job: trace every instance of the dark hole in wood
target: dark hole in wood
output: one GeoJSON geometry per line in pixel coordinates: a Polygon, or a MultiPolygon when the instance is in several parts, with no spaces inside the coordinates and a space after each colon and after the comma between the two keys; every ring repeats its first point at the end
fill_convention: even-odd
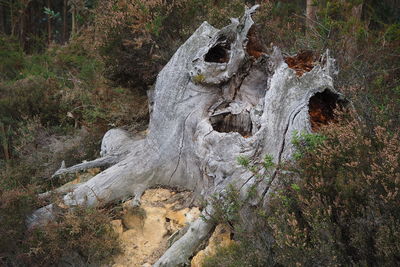
{"type": "Polygon", "coordinates": [[[232,114],[227,114],[211,117],[211,124],[214,130],[227,133],[232,132],[237,132],[244,137],[250,137],[252,130],[252,124],[249,112],[245,112],[236,115],[232,114]]]}
{"type": "Polygon", "coordinates": [[[166,222],[170,222],[170,218],[165,218],[166,222]]]}
{"type": "Polygon", "coordinates": [[[230,234],[230,239],[233,240],[234,238],[234,233],[232,231],[230,234]]]}
{"type": "Polygon", "coordinates": [[[227,48],[219,44],[211,48],[205,56],[205,61],[208,62],[225,63],[229,61],[229,52],[227,48]]]}
{"type": "Polygon", "coordinates": [[[335,109],[339,106],[343,106],[344,102],[341,100],[339,100],[339,96],[327,89],[324,91],[316,94],[310,98],[309,105],[309,113],[311,122],[311,126],[313,131],[317,131],[322,125],[326,125],[331,122],[335,122],[334,113],[335,109]]]}

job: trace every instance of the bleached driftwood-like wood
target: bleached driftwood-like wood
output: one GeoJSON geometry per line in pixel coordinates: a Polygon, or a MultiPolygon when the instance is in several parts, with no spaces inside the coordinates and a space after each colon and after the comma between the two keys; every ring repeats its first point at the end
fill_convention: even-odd
{"type": "MultiPolygon", "coordinates": [[[[148,135],[144,139],[134,140],[120,130],[111,130],[104,138],[102,148],[102,159],[69,168],[63,168],[55,175],[105,163],[113,165],[64,196],[64,205],[97,205],[99,201],[108,202],[134,196],[134,205],[140,205],[140,197],[147,188],[158,185],[183,188],[194,191],[197,196],[207,200],[212,194],[222,192],[231,184],[245,195],[248,189],[255,186],[258,193],[257,203],[265,202],[279,179],[279,172],[273,169],[268,171],[271,175],[266,179],[259,179],[237,163],[237,156],[245,156],[256,160],[269,153],[276,164],[289,159],[294,151],[291,142],[294,131],[311,132],[308,108],[309,99],[317,93],[327,90],[340,96],[333,86],[334,62],[328,53],[312,70],[299,77],[294,70],[289,68],[277,47],[271,55],[264,54],[256,59],[246,51],[248,33],[254,22],[251,17],[258,6],[247,10],[240,20],[234,19],[230,25],[219,30],[204,22],[196,31],[177,51],[157,77],[148,135]]],[[[192,224],[187,232],[166,251],[154,266],[177,266],[184,264],[213,227],[210,223],[199,219],[192,224]]],[[[52,216],[53,204],[35,212],[30,219],[31,225],[39,224],[52,216]]]]}

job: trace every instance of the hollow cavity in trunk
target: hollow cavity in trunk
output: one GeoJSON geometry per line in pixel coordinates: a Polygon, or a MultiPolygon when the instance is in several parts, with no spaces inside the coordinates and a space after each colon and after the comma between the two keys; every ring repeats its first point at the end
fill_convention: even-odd
{"type": "Polygon", "coordinates": [[[322,92],[319,92],[310,98],[309,103],[309,112],[311,124],[312,131],[317,131],[322,125],[326,125],[331,122],[335,122],[335,109],[339,106],[343,105],[342,101],[339,100],[339,96],[327,89],[322,92]]]}
{"type": "Polygon", "coordinates": [[[243,136],[247,137],[251,136],[252,128],[252,123],[249,112],[243,112],[239,114],[233,114],[229,113],[212,117],[211,118],[211,124],[214,130],[227,133],[232,132],[237,132],[243,136]]]}

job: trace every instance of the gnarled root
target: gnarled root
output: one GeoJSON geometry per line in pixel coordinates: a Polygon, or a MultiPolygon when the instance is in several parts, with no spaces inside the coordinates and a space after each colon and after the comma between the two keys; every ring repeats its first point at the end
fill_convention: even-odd
{"type": "Polygon", "coordinates": [[[115,155],[112,155],[103,157],[90,161],[86,161],[76,165],[66,168],[65,166],[65,162],[63,161],[60,168],[52,175],[52,178],[58,177],[58,176],[66,174],[75,173],[81,171],[82,171],[93,168],[100,168],[112,166],[121,160],[119,156],[115,155]]]}
{"type": "Polygon", "coordinates": [[[201,217],[192,223],[186,233],[171,246],[163,255],[153,266],[158,267],[170,267],[188,265],[188,260],[198,248],[206,238],[208,238],[214,226],[212,222],[201,217]]]}

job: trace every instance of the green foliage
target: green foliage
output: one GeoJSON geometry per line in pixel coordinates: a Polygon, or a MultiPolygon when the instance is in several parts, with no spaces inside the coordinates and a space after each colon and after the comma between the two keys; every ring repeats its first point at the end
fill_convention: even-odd
{"type": "MultiPolygon", "coordinates": [[[[15,121],[25,118],[31,118],[34,116],[39,116],[44,124],[57,125],[67,122],[65,115],[70,107],[77,104],[84,104],[88,105],[90,103],[78,103],[74,100],[66,99],[61,90],[68,88],[84,91],[84,94],[88,95],[85,89],[95,84],[98,73],[101,71],[101,66],[97,60],[86,53],[80,47],[72,48],[62,48],[56,47],[43,54],[39,54],[28,56],[22,55],[23,59],[23,63],[15,77],[19,80],[5,82],[0,84],[0,93],[2,96],[0,103],[0,112],[3,121],[9,124],[15,124],[15,121]],[[79,84],[79,88],[75,87],[79,84]]],[[[8,68],[8,65],[0,64],[0,68],[8,68]]],[[[92,102],[92,98],[88,97],[89,102],[92,102]]],[[[82,99],[82,93],[79,97],[82,99]]]]}
{"type": "Polygon", "coordinates": [[[59,114],[64,110],[59,106],[61,95],[57,93],[58,87],[41,77],[36,77],[32,76],[27,78],[17,81],[9,85],[1,86],[0,84],[0,91],[4,96],[0,101],[0,113],[2,116],[2,122],[9,124],[13,124],[18,120],[35,116],[42,115],[43,122],[53,125],[60,123],[60,117],[65,114],[59,114]]]}
{"type": "Polygon", "coordinates": [[[295,147],[297,150],[294,154],[294,159],[299,159],[304,156],[304,154],[311,152],[318,148],[326,139],[326,137],[320,134],[305,133],[301,133],[299,134],[296,130],[294,133],[293,131],[292,143],[295,147]]]}
{"type": "Polygon", "coordinates": [[[242,155],[237,157],[237,163],[245,168],[254,174],[256,177],[261,178],[267,174],[271,175],[270,174],[271,169],[276,167],[276,165],[273,161],[273,156],[267,154],[267,155],[264,156],[262,163],[253,162],[246,156],[242,155]],[[259,173],[263,166],[264,170],[265,168],[265,173],[263,174],[259,173]]]}
{"type": "MultiPolygon", "coordinates": [[[[69,134],[73,129],[83,125],[89,128],[99,129],[95,135],[98,139],[112,120],[116,126],[126,123],[140,127],[147,122],[147,103],[145,97],[129,91],[114,92],[105,83],[101,75],[104,66],[92,51],[82,48],[83,42],[75,41],[64,47],[54,46],[43,54],[25,55],[21,52],[23,65],[19,66],[18,73],[13,78],[0,83],[0,121],[10,132],[9,140],[12,145],[18,137],[20,122],[34,119],[39,121],[41,125],[49,128],[48,132],[52,134],[69,134]]],[[[18,156],[14,146],[10,146],[10,152],[12,156],[18,156]]],[[[0,63],[0,68],[10,68],[6,60],[0,63]]],[[[6,46],[11,51],[1,50],[3,54],[12,53],[13,46],[6,46]]],[[[0,159],[4,155],[0,152],[0,159]]]]}
{"type": "Polygon", "coordinates": [[[242,166],[247,168],[248,167],[250,163],[250,159],[248,157],[241,155],[242,156],[238,156],[237,159],[238,164],[242,166]]]}
{"type": "Polygon", "coordinates": [[[25,58],[22,49],[17,41],[11,37],[5,36],[0,34],[0,82],[3,80],[14,79],[18,76],[20,72],[23,67],[25,58]]]}
{"type": "Polygon", "coordinates": [[[291,188],[296,191],[300,191],[300,186],[297,184],[293,183],[292,185],[291,183],[291,188]]]}
{"type": "Polygon", "coordinates": [[[227,191],[219,195],[213,196],[211,203],[213,207],[213,213],[210,219],[213,223],[229,225],[234,235],[236,242],[226,247],[217,247],[216,254],[205,258],[202,266],[270,266],[272,263],[271,252],[270,254],[271,240],[269,234],[265,231],[266,225],[263,220],[252,220],[253,226],[248,229],[248,218],[265,218],[265,212],[260,209],[253,210],[248,204],[249,200],[255,198],[257,191],[255,186],[250,187],[246,196],[242,198],[239,191],[232,186],[230,186],[227,191]]]}
{"type": "Polygon", "coordinates": [[[7,262],[11,266],[23,266],[23,265],[19,257],[22,250],[20,242],[26,238],[25,231],[25,222],[26,218],[32,211],[37,203],[36,192],[31,188],[5,190],[2,185],[0,188],[0,214],[1,212],[0,221],[0,247],[1,263],[7,266],[7,262]]]}
{"type": "Polygon", "coordinates": [[[120,251],[117,235],[114,231],[110,223],[111,219],[110,214],[105,210],[97,208],[89,208],[78,207],[63,213],[56,218],[55,222],[50,224],[43,228],[37,228],[30,232],[25,244],[30,251],[35,251],[35,253],[30,253],[23,256],[25,262],[32,264],[45,265],[50,265],[57,264],[63,255],[72,251],[77,252],[89,264],[95,264],[106,263],[111,261],[113,255],[120,251]]]}
{"type": "Polygon", "coordinates": [[[32,121],[20,122],[13,140],[14,153],[18,160],[13,160],[4,168],[0,169],[0,247],[2,263],[12,266],[53,266],[62,255],[70,250],[78,249],[85,261],[92,262],[105,259],[109,260],[111,255],[117,251],[118,247],[113,233],[109,225],[110,217],[105,210],[77,208],[69,212],[58,214],[55,222],[44,228],[31,232],[26,229],[26,218],[36,209],[47,204],[39,202],[37,198],[38,193],[52,189],[66,182],[66,180],[52,181],[48,179],[58,167],[62,160],[66,160],[68,165],[78,163],[85,159],[91,159],[98,151],[99,143],[97,138],[81,132],[70,136],[57,137],[49,135],[49,130],[41,125],[37,119],[32,121]]]}
{"type": "Polygon", "coordinates": [[[400,24],[396,23],[397,24],[393,24],[388,27],[385,33],[385,39],[389,41],[400,41],[400,24]]]}
{"type": "Polygon", "coordinates": [[[44,8],[44,14],[48,15],[50,19],[55,19],[60,17],[60,13],[50,9],[51,8],[45,7],[44,8]]]}
{"type": "Polygon", "coordinates": [[[275,163],[273,161],[273,156],[266,154],[264,157],[263,162],[263,166],[265,169],[269,169],[275,167],[275,163]]]}
{"type": "Polygon", "coordinates": [[[1,214],[0,221],[0,247],[1,263],[7,266],[52,266],[58,262],[62,256],[69,252],[74,251],[79,253],[87,263],[98,264],[101,262],[108,262],[120,249],[116,234],[110,225],[111,217],[109,213],[102,209],[98,208],[87,208],[77,207],[73,210],[65,211],[57,214],[55,221],[41,228],[37,228],[28,230],[25,224],[27,216],[39,205],[37,198],[37,192],[31,187],[23,189],[4,189],[0,186],[0,210],[1,214]]]}
{"type": "Polygon", "coordinates": [[[147,113],[147,104],[146,99],[127,90],[114,91],[106,85],[101,77],[102,64],[92,52],[84,48],[78,40],[64,47],[54,46],[41,54],[25,55],[16,43],[7,42],[1,39],[0,57],[6,59],[0,61],[0,70],[7,69],[0,80],[0,123],[4,126],[6,136],[0,136],[1,143],[7,142],[11,158],[7,165],[3,164],[4,146],[0,147],[0,238],[0,262],[10,266],[47,266],[54,265],[62,255],[76,248],[86,261],[94,264],[98,261],[109,260],[118,248],[112,230],[109,225],[110,217],[104,210],[89,209],[87,210],[75,209],[69,213],[61,214],[56,223],[32,232],[27,231],[25,223],[27,216],[35,209],[46,204],[37,202],[36,194],[56,188],[69,180],[63,179],[53,181],[48,179],[59,167],[60,161],[65,160],[68,166],[97,157],[101,137],[111,119],[118,126],[123,124],[142,125],[146,123],[147,113]]]}
{"type": "Polygon", "coordinates": [[[200,83],[204,82],[205,78],[205,76],[201,74],[199,74],[193,77],[193,81],[198,84],[202,84],[200,83]]]}
{"type": "Polygon", "coordinates": [[[210,219],[212,222],[217,223],[229,224],[232,225],[238,223],[240,220],[239,212],[244,206],[245,202],[240,199],[240,193],[231,185],[226,191],[220,194],[212,196],[211,203],[214,210],[213,214],[210,219]]]}
{"type": "Polygon", "coordinates": [[[255,250],[255,248],[251,246],[251,240],[245,243],[247,244],[239,243],[234,243],[226,247],[218,247],[215,255],[206,257],[201,265],[204,267],[232,267],[255,266],[268,266],[266,261],[260,257],[259,251],[255,250]]]}

